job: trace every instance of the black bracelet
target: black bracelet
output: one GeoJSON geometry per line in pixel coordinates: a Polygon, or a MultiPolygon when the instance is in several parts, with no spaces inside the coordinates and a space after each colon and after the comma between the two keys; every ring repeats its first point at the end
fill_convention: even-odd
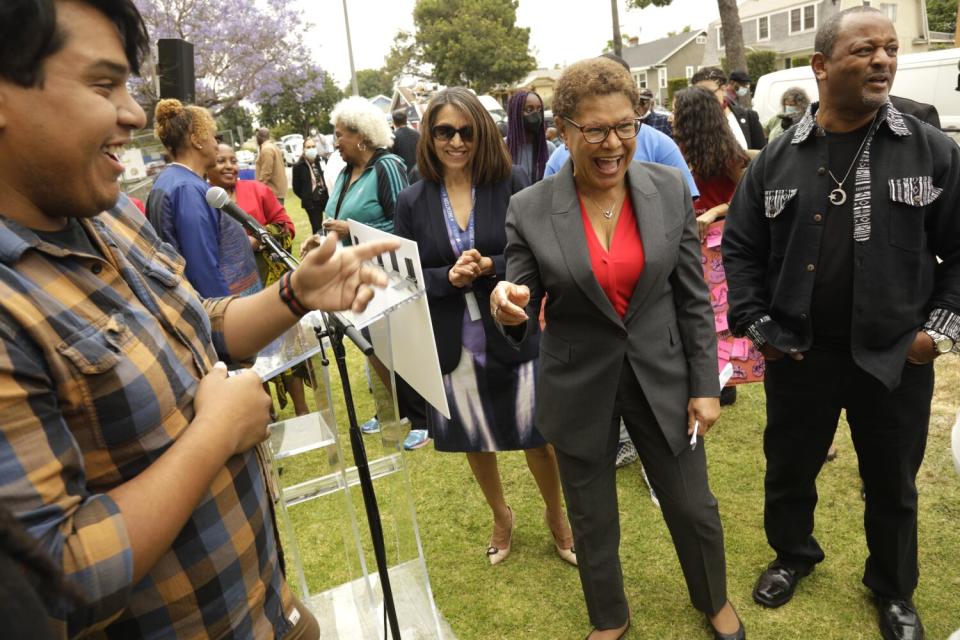
{"type": "Polygon", "coordinates": [[[306,315],[309,311],[296,296],[293,290],[292,283],[292,271],[287,271],[281,277],[279,281],[279,295],[281,300],[290,311],[295,315],[299,317],[306,315]]]}

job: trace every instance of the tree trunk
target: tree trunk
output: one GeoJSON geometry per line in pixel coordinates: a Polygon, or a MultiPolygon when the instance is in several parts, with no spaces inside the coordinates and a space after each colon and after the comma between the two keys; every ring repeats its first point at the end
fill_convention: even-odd
{"type": "Polygon", "coordinates": [[[954,43],[955,47],[960,47],[960,3],[958,3],[957,12],[957,18],[955,26],[955,36],[954,43]]]}
{"type": "Polygon", "coordinates": [[[622,38],[620,30],[617,0],[611,0],[611,7],[613,26],[613,48],[614,52],[618,57],[622,57],[622,38]]]}
{"type": "Polygon", "coordinates": [[[725,47],[725,53],[729,72],[737,70],[747,70],[747,66],[743,41],[743,34],[736,0],[718,0],[718,4],[725,47]]]}

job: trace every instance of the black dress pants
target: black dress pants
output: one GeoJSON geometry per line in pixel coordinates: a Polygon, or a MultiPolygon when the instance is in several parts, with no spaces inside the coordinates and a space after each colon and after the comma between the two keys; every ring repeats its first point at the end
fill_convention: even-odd
{"type": "Polygon", "coordinates": [[[868,552],[863,583],[881,597],[909,598],[917,585],[917,494],[915,480],[924,455],[934,381],[933,365],[905,364],[900,385],[891,391],[857,365],[850,354],[812,349],[800,362],[788,358],[768,363],[766,373],[767,425],[763,439],[766,461],[764,522],[768,541],[782,563],[795,568],[809,567],[824,560],[824,553],[813,536],[815,506],[817,502],[816,479],[835,434],[841,409],[845,409],[866,494],[864,522],[868,552]]]}
{"type": "Polygon", "coordinates": [[[723,532],[716,500],[708,486],[704,443],[700,442],[694,451],[686,447],[678,457],[673,455],[629,363],[624,362],[615,406],[606,431],[596,435],[606,440],[605,452],[600,460],[582,459],[574,452],[556,450],[561,481],[574,538],[580,577],[590,621],[598,629],[617,628],[626,622],[628,614],[619,554],[620,532],[615,463],[621,415],[644,467],[661,504],[662,512],[673,541],[694,608],[710,615],[717,613],[727,602],[723,532]]]}

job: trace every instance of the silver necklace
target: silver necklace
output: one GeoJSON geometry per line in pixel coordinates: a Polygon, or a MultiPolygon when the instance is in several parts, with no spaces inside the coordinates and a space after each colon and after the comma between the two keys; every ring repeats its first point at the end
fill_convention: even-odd
{"type": "Polygon", "coordinates": [[[612,219],[616,205],[616,200],[614,203],[609,209],[605,208],[600,205],[594,200],[588,196],[585,196],[594,206],[598,208],[603,216],[608,220],[612,219]]]}
{"type": "Polygon", "coordinates": [[[855,156],[842,180],[837,180],[832,171],[828,170],[828,174],[837,185],[830,193],[828,198],[833,205],[840,206],[844,204],[847,199],[847,195],[843,188],[843,186],[850,174],[853,168],[859,160],[864,147],[871,134],[877,116],[875,115],[874,119],[865,136],[855,156]]]}

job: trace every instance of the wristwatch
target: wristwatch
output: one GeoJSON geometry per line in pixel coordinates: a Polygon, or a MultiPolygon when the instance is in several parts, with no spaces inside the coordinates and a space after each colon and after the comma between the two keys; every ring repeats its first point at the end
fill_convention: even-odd
{"type": "Polygon", "coordinates": [[[947,336],[931,329],[924,329],[925,333],[930,336],[934,344],[935,349],[939,355],[945,354],[950,352],[954,346],[954,340],[947,336]]]}

